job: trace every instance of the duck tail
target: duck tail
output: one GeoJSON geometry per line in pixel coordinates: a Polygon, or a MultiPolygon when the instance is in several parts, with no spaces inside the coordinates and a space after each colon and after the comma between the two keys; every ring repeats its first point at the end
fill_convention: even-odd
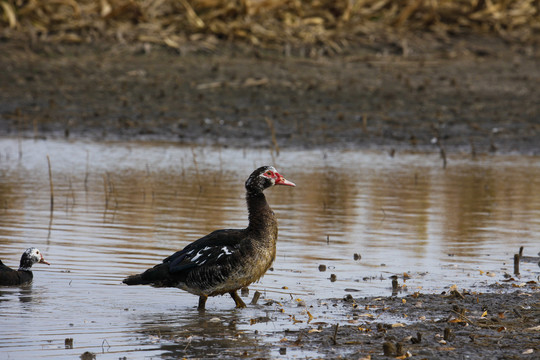
{"type": "Polygon", "coordinates": [[[143,273],[129,276],[123,280],[123,283],[129,285],[146,285],[150,284],[158,286],[169,278],[168,264],[159,264],[154,267],[147,270],[143,273]]]}
{"type": "Polygon", "coordinates": [[[142,278],[142,274],[136,274],[138,275],[133,275],[129,276],[123,280],[123,283],[129,285],[138,285],[149,284],[149,282],[147,282],[142,278]]]}

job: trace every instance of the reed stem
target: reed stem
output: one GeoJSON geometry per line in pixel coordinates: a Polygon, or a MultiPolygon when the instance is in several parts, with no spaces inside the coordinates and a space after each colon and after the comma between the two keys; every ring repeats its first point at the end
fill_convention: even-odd
{"type": "Polygon", "coordinates": [[[48,169],[49,174],[50,190],[50,211],[52,212],[54,209],[54,189],[52,175],[51,163],[49,155],[47,155],[48,169]]]}

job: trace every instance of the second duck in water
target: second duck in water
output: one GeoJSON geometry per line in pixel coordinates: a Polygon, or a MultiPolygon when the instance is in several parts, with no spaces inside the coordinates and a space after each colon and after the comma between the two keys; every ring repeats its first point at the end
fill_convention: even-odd
{"type": "Polygon", "coordinates": [[[20,261],[19,269],[17,270],[12,269],[5,265],[4,265],[0,259],[0,286],[17,286],[29,283],[33,280],[33,274],[31,270],[34,263],[42,263],[50,265],[44,258],[41,252],[36,248],[32,247],[27,249],[22,255],[20,261]]]}

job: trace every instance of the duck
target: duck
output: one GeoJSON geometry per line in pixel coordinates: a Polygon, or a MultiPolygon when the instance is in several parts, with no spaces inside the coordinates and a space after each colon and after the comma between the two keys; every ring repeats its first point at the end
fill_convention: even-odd
{"type": "Polygon", "coordinates": [[[16,286],[30,283],[33,279],[33,274],[31,270],[32,266],[36,263],[41,263],[49,265],[51,264],[45,260],[40,250],[34,247],[32,247],[25,250],[21,257],[19,269],[15,270],[3,264],[0,259],[0,286],[16,286]]]}
{"type": "Polygon", "coordinates": [[[268,270],[276,257],[276,243],[278,236],[278,225],[277,220],[264,195],[263,191],[276,185],[296,187],[294,183],[286,179],[272,166],[262,166],[253,171],[245,182],[246,198],[248,213],[248,226],[243,229],[225,229],[217,230],[187,245],[181,250],[174,253],[155,266],[139,274],[129,276],[122,281],[126,285],[150,285],[156,287],[175,287],[199,296],[198,311],[204,311],[208,297],[229,294],[235,302],[235,308],[245,308],[246,305],[236,291],[259,280],[268,270]]]}

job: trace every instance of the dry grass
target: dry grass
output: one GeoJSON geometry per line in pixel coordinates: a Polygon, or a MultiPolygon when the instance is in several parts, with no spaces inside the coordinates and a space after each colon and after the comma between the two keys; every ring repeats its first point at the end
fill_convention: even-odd
{"type": "Polygon", "coordinates": [[[281,47],[302,44],[322,46],[337,52],[359,37],[376,33],[426,30],[443,35],[472,31],[526,39],[538,33],[540,29],[540,0],[307,0],[80,0],[0,0],[0,26],[4,39],[24,35],[40,41],[77,42],[90,42],[100,39],[111,39],[122,42],[137,42],[161,44],[178,49],[188,42],[198,42],[205,47],[212,49],[219,39],[237,40],[263,47],[281,47]]]}

